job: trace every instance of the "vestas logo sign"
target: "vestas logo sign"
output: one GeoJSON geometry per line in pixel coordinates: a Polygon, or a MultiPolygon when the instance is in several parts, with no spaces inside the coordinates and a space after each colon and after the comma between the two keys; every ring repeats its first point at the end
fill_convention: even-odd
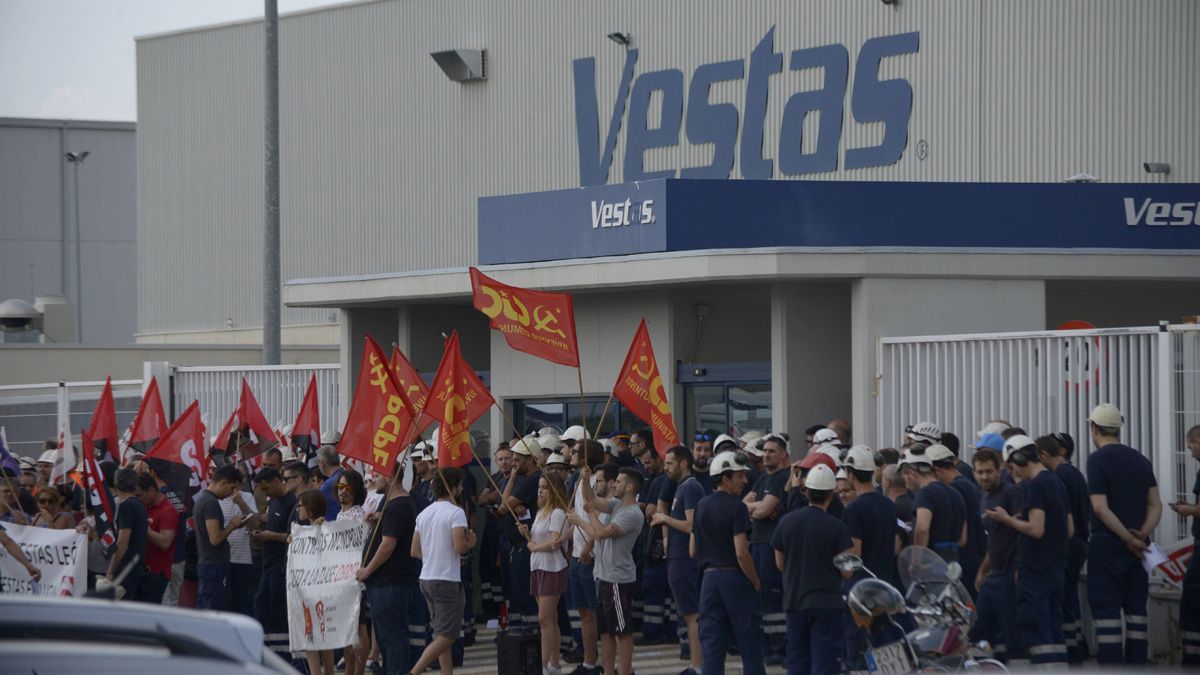
{"type": "Polygon", "coordinates": [[[1133,198],[1123,198],[1127,226],[1177,226],[1200,225],[1200,201],[1188,202],[1157,202],[1147,198],[1139,201],[1133,198]]]}
{"type": "Polygon", "coordinates": [[[591,201],[591,220],[593,229],[618,227],[636,224],[648,225],[655,222],[654,207],[654,200],[650,199],[635,202],[628,198],[622,202],[608,202],[602,199],[591,201]]]}
{"type": "MultiPolygon", "coordinates": [[[[634,75],[639,50],[628,49],[603,145],[601,141],[594,57],[573,60],[576,124],[581,186],[606,184],[627,104],[629,108],[623,171],[624,182],[666,178],[730,178],[737,151],[742,179],[773,179],[776,161],[781,175],[798,176],[836,170],[839,164],[842,124],[849,74],[849,55],[845,45],[837,44],[793,50],[788,57],[789,70],[822,69],[822,89],[791,93],[784,108],[774,161],[763,147],[765,115],[770,94],[770,77],[783,71],[785,56],[775,50],[773,26],[746,58],[701,65],[693,73],[687,91],[687,112],[684,118],[684,73],[676,68],[634,75]],[[712,161],[706,166],[646,172],[642,158],[648,150],[678,146],[683,132],[689,145],[713,145],[712,161]],[[710,92],[716,82],[746,81],[742,110],[734,103],[710,103],[710,92]],[[803,124],[809,113],[819,113],[817,139],[810,153],[803,152],[803,124]],[[662,98],[661,118],[651,127],[651,101],[656,94],[662,98]]],[[[919,34],[914,32],[873,38],[864,43],[857,57],[850,106],[855,124],[883,123],[883,138],[876,146],[845,149],[843,167],[847,169],[892,165],[900,159],[907,144],[913,87],[904,79],[879,80],[880,64],[886,58],[918,52],[919,34]]]]}

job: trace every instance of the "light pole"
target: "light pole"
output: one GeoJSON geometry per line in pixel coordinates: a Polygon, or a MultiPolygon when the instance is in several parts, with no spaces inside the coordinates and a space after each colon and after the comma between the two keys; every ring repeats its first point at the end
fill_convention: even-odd
{"type": "Polygon", "coordinates": [[[76,318],[77,322],[76,331],[78,342],[82,343],[82,322],[81,239],[79,197],[79,167],[90,154],[89,150],[82,152],[68,152],[63,155],[73,168],[74,178],[75,234],[75,290],[76,318]]]}

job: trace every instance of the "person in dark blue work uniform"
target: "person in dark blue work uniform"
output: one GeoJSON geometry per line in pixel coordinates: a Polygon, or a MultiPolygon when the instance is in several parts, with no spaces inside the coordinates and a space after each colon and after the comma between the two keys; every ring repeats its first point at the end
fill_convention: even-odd
{"type": "Polygon", "coordinates": [[[809,471],[804,481],[809,505],[782,518],[773,536],[776,564],[783,573],[787,616],[787,666],[789,675],[820,675],[842,672],[842,661],[845,654],[845,607],[842,595],[842,580],[850,577],[833,566],[833,558],[838,554],[851,552],[853,545],[850,531],[846,524],[826,512],[829,504],[834,499],[835,475],[829,467],[820,464],[809,471]]]}
{"type": "MultiPolygon", "coordinates": [[[[842,519],[849,531],[852,543],[852,552],[863,560],[864,567],[879,578],[897,588],[901,587],[897,571],[896,555],[899,543],[896,507],[892,501],[877,490],[874,481],[876,463],[874,451],[864,445],[855,445],[849,449],[843,465],[855,494],[854,498],[846,508],[842,519]]],[[[863,657],[865,645],[863,633],[853,622],[849,614],[845,612],[846,664],[850,670],[866,670],[866,665],[863,657]]],[[[889,625],[871,637],[873,645],[882,645],[901,638],[889,625]]],[[[853,583],[870,575],[860,570],[842,588],[848,592],[853,583]]]]}
{"type": "MultiPolygon", "coordinates": [[[[987,536],[987,550],[973,583],[977,591],[977,617],[970,633],[971,642],[986,640],[992,645],[996,658],[1013,667],[1026,664],[1017,611],[1015,576],[1018,533],[1010,527],[986,517],[984,524],[987,536]]],[[[1003,462],[999,453],[987,448],[978,448],[973,457],[975,479],[984,492],[981,505],[983,512],[1000,507],[1010,514],[1021,513],[1026,509],[1023,491],[1015,485],[1001,480],[1001,469],[1003,462]]]]}
{"type": "MultiPolygon", "coordinates": [[[[1195,551],[1200,551],[1200,471],[1198,469],[1192,491],[1196,501],[1193,505],[1181,500],[1171,506],[1172,510],[1183,517],[1192,518],[1191,532],[1195,541],[1193,554],[1190,559],[1183,581],[1182,595],[1180,607],[1180,626],[1182,637],[1182,663],[1192,666],[1200,665],[1200,555],[1196,555],[1195,551]]],[[[1187,447],[1194,459],[1200,460],[1200,424],[1190,428],[1185,436],[1187,447]]]]}
{"type": "Polygon", "coordinates": [[[986,511],[989,518],[1018,531],[1017,610],[1024,646],[1033,666],[1066,663],[1067,653],[1062,627],[1062,599],[1068,541],[1073,532],[1065,487],[1060,479],[1040,462],[1035,442],[1024,434],[1009,437],[1005,445],[1005,461],[1010,472],[1020,483],[1025,499],[1025,510],[1021,518],[1000,506],[986,511]]]}
{"type": "Polygon", "coordinates": [[[733,452],[722,452],[712,459],[709,469],[717,490],[701,500],[696,508],[690,546],[701,572],[699,627],[703,653],[702,672],[706,675],[723,675],[726,653],[730,636],[734,637],[742,658],[743,672],[749,675],[765,675],[759,632],[762,618],[762,609],[758,594],[760,585],[750,552],[749,535],[751,523],[747,507],[740,497],[745,484],[748,467],[740,456],[733,452]]]}
{"type": "Polygon", "coordinates": [[[957,561],[959,549],[967,543],[966,507],[962,497],[956,490],[938,481],[933,472],[932,462],[924,445],[918,443],[911,446],[901,458],[900,467],[908,488],[916,494],[912,545],[927,547],[948,562],[957,561]]]}
{"type": "Polygon", "coordinates": [[[1067,646],[1068,662],[1075,664],[1084,662],[1088,654],[1088,646],[1082,632],[1082,618],[1079,591],[1080,576],[1087,557],[1088,541],[1090,531],[1091,507],[1086,480],[1081,472],[1068,461],[1075,446],[1070,434],[1057,433],[1035,439],[1041,462],[1061,479],[1067,491],[1068,504],[1075,533],[1070,539],[1064,581],[1063,630],[1067,646]]]}
{"type": "Polygon", "coordinates": [[[708,494],[702,484],[692,475],[692,453],[684,446],[676,446],[667,451],[664,472],[675,485],[665,487],[660,500],[669,496],[669,504],[661,502],[651,522],[666,529],[668,576],[669,585],[682,623],[683,631],[680,658],[690,662],[690,674],[686,668],[680,675],[692,675],[702,668],[702,653],[698,621],[700,575],[695,561],[689,552],[689,541],[695,521],[695,512],[700,501],[708,494]]]}
{"type": "Polygon", "coordinates": [[[1135,449],[1120,443],[1119,434],[1123,421],[1119,410],[1110,404],[1100,404],[1089,414],[1090,436],[1097,450],[1088,457],[1087,478],[1093,513],[1091,524],[1092,537],[1088,554],[1088,599],[1096,633],[1097,659],[1100,664],[1120,663],[1145,664],[1148,656],[1147,626],[1148,578],[1141,559],[1148,545],[1146,540],[1159,523],[1162,507],[1155,477],[1149,460],[1135,449]],[[1126,636],[1122,642],[1122,627],[1126,636]]]}
{"type": "MultiPolygon", "coordinates": [[[[981,493],[974,480],[968,480],[962,476],[957,467],[958,461],[957,455],[944,445],[929,446],[926,452],[932,461],[935,475],[941,483],[954,489],[962,497],[965,509],[965,520],[967,528],[967,538],[966,545],[960,548],[958,559],[962,567],[963,579],[971,580],[976,577],[986,544],[983,539],[983,526],[980,508],[981,493]]],[[[972,584],[967,584],[972,600],[977,599],[977,592],[972,584]]]]}
{"type": "Polygon", "coordinates": [[[766,665],[781,665],[785,662],[786,632],[786,619],[782,607],[782,577],[775,564],[774,549],[770,543],[783,509],[784,494],[789,476],[787,442],[782,436],[772,433],[761,439],[763,469],[751,491],[745,500],[753,525],[750,541],[752,557],[762,586],[760,594],[763,612],[763,622],[761,638],[766,665]]]}

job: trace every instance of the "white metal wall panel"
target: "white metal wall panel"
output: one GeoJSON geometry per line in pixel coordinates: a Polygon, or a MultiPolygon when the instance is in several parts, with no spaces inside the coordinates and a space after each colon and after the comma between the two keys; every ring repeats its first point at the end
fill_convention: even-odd
{"type": "MultiPolygon", "coordinates": [[[[1200,181],[1200,89],[1192,84],[1200,59],[1194,37],[1200,6],[1188,0],[1062,2],[965,0],[910,2],[891,7],[869,0],[638,2],[570,3],[535,0],[476,4],[465,0],[389,0],[354,4],[285,17],[280,21],[283,278],[379,273],[460,266],[475,262],[477,197],[578,186],[572,59],[594,56],[601,135],[606,132],[625,52],[603,36],[610,31],[631,31],[640,54],[636,73],[678,67],[688,83],[697,65],[746,58],[773,25],[776,51],[785,55],[784,72],[773,77],[763,139],[767,157],[776,158],[780,120],[789,94],[820,84],[816,72],[788,70],[792,49],[844,43],[851,57],[840,150],[875,144],[883,130],[854,122],[849,106],[859,48],[870,37],[920,31],[920,52],[884,60],[880,77],[904,77],[915,91],[907,150],[896,165],[806,176],[810,180],[1056,181],[1082,170],[1111,181],[1151,181],[1141,168],[1142,161],[1171,161],[1171,181],[1200,181]],[[488,82],[455,85],[444,77],[428,53],[455,48],[487,48],[488,82]]],[[[139,40],[139,165],[140,332],[223,328],[228,317],[238,326],[259,325],[262,200],[261,23],[246,23],[139,40]],[[189,289],[194,296],[181,303],[178,288],[189,289]]],[[[707,165],[713,147],[681,145],[646,152],[647,169],[707,165]]],[[[744,113],[745,83],[714,87],[713,102],[734,101],[744,113]]],[[[288,310],[285,324],[320,323],[328,317],[318,310],[288,310]]],[[[621,130],[609,182],[622,182],[626,132],[621,130]]]]}
{"type": "Polygon", "coordinates": [[[210,436],[217,433],[230,414],[236,410],[240,399],[241,381],[245,378],[269,423],[281,426],[291,424],[295,421],[312,375],[317,377],[318,403],[322,432],[332,429],[338,431],[338,377],[339,367],[336,363],[319,365],[240,367],[179,367],[174,369],[172,392],[176,416],[194,401],[199,401],[202,414],[208,414],[207,428],[210,436]]]}

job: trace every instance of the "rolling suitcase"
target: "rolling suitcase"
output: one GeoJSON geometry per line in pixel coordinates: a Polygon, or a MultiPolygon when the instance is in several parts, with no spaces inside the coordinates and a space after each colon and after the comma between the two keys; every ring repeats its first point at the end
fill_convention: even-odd
{"type": "Polygon", "coordinates": [[[497,674],[502,675],[541,675],[540,635],[534,627],[522,627],[499,631],[496,639],[497,651],[497,674]]]}

